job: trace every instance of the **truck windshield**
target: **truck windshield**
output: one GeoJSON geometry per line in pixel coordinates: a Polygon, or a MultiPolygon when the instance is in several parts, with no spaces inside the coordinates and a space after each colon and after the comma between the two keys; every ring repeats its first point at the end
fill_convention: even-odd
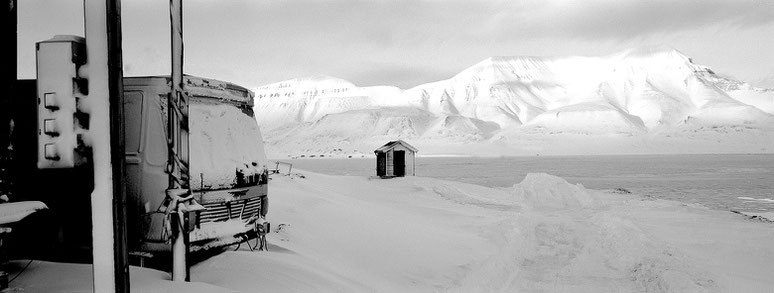
{"type": "Polygon", "coordinates": [[[244,184],[238,180],[238,173],[245,177],[258,176],[267,164],[263,146],[262,137],[257,123],[253,116],[231,104],[219,104],[193,101],[190,107],[190,118],[191,136],[190,140],[191,164],[191,188],[196,189],[214,189],[233,188],[244,184]]]}

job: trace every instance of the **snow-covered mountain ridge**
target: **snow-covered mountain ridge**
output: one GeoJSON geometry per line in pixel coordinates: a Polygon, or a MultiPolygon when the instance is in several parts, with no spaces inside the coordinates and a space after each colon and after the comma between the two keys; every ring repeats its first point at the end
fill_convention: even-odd
{"type": "Polygon", "coordinates": [[[254,89],[256,95],[255,110],[257,120],[266,133],[267,149],[274,154],[324,153],[332,149],[364,150],[392,139],[407,139],[430,149],[430,153],[447,153],[449,145],[458,145],[454,153],[477,154],[476,148],[488,154],[494,151],[484,145],[497,146],[499,154],[509,154],[515,149],[530,153],[545,150],[538,142],[525,149],[524,140],[560,142],[569,137],[593,139],[600,137],[635,137],[651,139],[661,137],[701,137],[715,141],[715,134],[724,137],[727,132],[743,132],[756,137],[755,141],[770,142],[774,125],[774,90],[755,88],[746,83],[718,75],[706,66],[696,64],[686,55],[668,47],[648,47],[629,50],[603,57],[490,57],[472,66],[449,79],[422,85],[405,90],[390,86],[359,87],[345,80],[324,76],[295,79],[267,85],[254,89]]]}

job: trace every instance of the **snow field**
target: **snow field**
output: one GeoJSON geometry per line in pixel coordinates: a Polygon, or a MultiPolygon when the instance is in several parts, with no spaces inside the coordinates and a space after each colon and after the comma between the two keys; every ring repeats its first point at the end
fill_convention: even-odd
{"type": "MultiPolygon", "coordinates": [[[[407,177],[386,180],[352,176],[331,176],[298,170],[305,176],[272,176],[272,210],[270,214],[273,232],[268,235],[270,252],[251,252],[243,245],[239,251],[227,251],[191,267],[193,283],[170,283],[167,273],[132,267],[133,290],[140,292],[332,292],[729,292],[771,292],[774,288],[774,247],[770,246],[774,235],[771,223],[751,220],[741,215],[630,194],[619,194],[590,190],[548,174],[531,174],[511,188],[494,189],[481,186],[421,177],[407,177]]],[[[11,286],[29,292],[90,291],[89,265],[56,264],[35,261],[11,286]]],[[[24,265],[24,261],[14,261],[17,270],[24,265]]]]}
{"type": "MultiPolygon", "coordinates": [[[[26,260],[14,260],[9,263],[8,268],[9,278],[13,278],[18,272],[29,263],[26,269],[11,282],[8,291],[13,292],[39,293],[60,292],[93,292],[92,283],[92,266],[88,264],[56,263],[35,260],[30,263],[26,260]]],[[[152,293],[161,292],[219,293],[233,292],[235,291],[196,281],[190,283],[182,282],[172,282],[168,273],[150,269],[131,266],[130,271],[130,288],[132,292],[152,293]]]]}
{"type": "Polygon", "coordinates": [[[768,274],[774,267],[774,249],[768,244],[774,235],[770,224],[747,220],[741,216],[673,202],[590,190],[547,174],[532,174],[510,189],[497,189],[420,177],[409,177],[386,180],[348,176],[330,176],[301,171],[306,178],[282,176],[272,179],[273,201],[272,224],[283,228],[269,235],[271,251],[267,253],[231,252],[213,258],[193,269],[199,276],[218,286],[242,290],[248,285],[239,285],[242,275],[230,271],[261,271],[253,277],[260,284],[272,284],[268,291],[294,292],[321,291],[434,292],[438,291],[461,292],[521,291],[528,292],[769,292],[774,286],[768,274]],[[205,277],[214,265],[224,270],[221,275],[205,277]],[[240,266],[230,267],[235,259],[240,259],[240,266]]]}

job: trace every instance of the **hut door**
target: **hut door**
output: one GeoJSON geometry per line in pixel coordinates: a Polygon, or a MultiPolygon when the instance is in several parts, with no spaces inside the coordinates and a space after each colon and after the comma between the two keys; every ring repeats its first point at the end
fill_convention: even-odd
{"type": "Polygon", "coordinates": [[[378,153],[377,156],[377,176],[385,176],[386,174],[386,154],[384,153],[378,153]]]}
{"type": "Polygon", "coordinates": [[[405,151],[400,151],[396,150],[395,149],[393,158],[394,162],[394,175],[400,177],[405,176],[405,160],[406,154],[405,156],[405,151]]]}

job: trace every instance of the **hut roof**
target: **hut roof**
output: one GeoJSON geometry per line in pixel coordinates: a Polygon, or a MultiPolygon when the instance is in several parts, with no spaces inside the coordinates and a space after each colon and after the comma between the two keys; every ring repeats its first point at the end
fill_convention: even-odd
{"type": "Polygon", "coordinates": [[[374,153],[383,153],[388,151],[393,148],[398,144],[402,145],[413,152],[418,152],[418,149],[417,149],[404,141],[400,140],[394,140],[396,141],[391,141],[375,150],[374,153]]]}

